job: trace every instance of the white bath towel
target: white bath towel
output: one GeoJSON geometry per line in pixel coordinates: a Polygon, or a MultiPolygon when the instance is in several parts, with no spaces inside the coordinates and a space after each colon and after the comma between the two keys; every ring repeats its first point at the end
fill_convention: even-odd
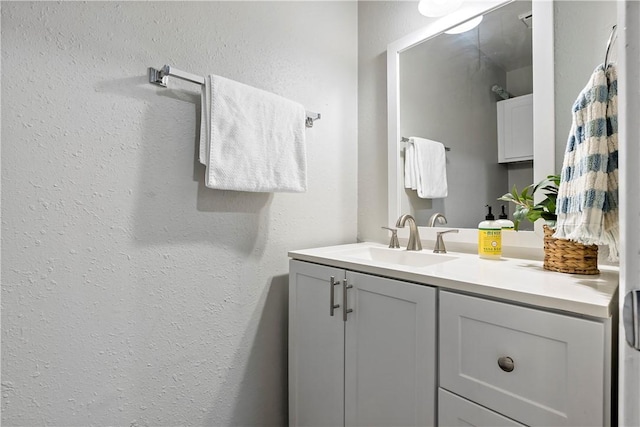
{"type": "Polygon", "coordinates": [[[210,141],[211,133],[210,129],[211,121],[210,107],[211,103],[210,94],[211,80],[209,76],[205,76],[204,80],[205,82],[201,88],[201,115],[200,132],[199,155],[199,162],[207,166],[208,162],[210,141]]]}
{"type": "Polygon", "coordinates": [[[409,173],[414,175],[409,177],[409,182],[410,186],[407,186],[407,176],[405,175],[405,187],[415,189],[420,198],[443,198],[448,196],[448,190],[446,172],[446,163],[445,148],[443,144],[439,142],[417,137],[410,137],[408,144],[408,149],[405,153],[405,174],[407,169],[407,162],[413,163],[408,165],[409,173]]]}
{"type": "Polygon", "coordinates": [[[206,112],[204,129],[208,136],[203,143],[201,138],[200,160],[207,165],[205,184],[208,188],[255,192],[305,192],[307,187],[306,176],[305,111],[302,105],[279,96],[220,76],[211,75],[206,77],[209,95],[204,98],[210,110],[206,112]]]}

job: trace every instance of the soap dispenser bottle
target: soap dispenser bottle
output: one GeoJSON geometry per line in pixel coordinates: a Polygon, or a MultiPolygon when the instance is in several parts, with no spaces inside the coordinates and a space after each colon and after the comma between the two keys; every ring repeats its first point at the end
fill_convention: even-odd
{"type": "Polygon", "coordinates": [[[480,258],[491,259],[499,259],[501,256],[501,236],[502,228],[492,213],[492,208],[487,204],[488,212],[485,218],[485,221],[480,222],[478,226],[478,254],[480,258]]]}
{"type": "Polygon", "coordinates": [[[514,223],[510,220],[509,220],[507,215],[505,211],[505,205],[501,205],[501,215],[500,213],[499,218],[497,221],[498,223],[501,227],[502,231],[510,230],[514,230],[514,223]]]}

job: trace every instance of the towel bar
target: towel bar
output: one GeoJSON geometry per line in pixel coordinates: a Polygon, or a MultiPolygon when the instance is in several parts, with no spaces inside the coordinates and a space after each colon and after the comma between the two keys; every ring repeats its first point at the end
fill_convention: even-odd
{"type": "MultiPolygon", "coordinates": [[[[401,139],[401,143],[405,143],[409,142],[410,139],[406,137],[402,137],[401,139]]],[[[451,148],[446,146],[445,147],[445,151],[451,151],[451,148]]],[[[403,144],[403,146],[401,148],[405,146],[403,144]]]]}
{"type": "MultiPolygon", "coordinates": [[[[160,69],[149,67],[148,69],[149,83],[163,87],[167,87],[167,84],[169,76],[175,77],[183,80],[201,85],[204,85],[204,78],[200,76],[177,69],[168,65],[165,65],[160,69]]],[[[321,119],[321,114],[308,111],[306,111],[305,127],[312,128],[314,121],[321,119]]]]}

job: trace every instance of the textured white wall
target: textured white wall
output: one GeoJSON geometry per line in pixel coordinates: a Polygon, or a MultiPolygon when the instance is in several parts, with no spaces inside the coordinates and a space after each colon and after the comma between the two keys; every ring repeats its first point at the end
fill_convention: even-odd
{"type": "Polygon", "coordinates": [[[357,37],[357,2],[68,2],[2,3],[2,422],[6,425],[285,425],[286,419],[287,250],[356,240],[357,37]],[[147,84],[146,67],[167,64],[198,74],[215,73],[298,100],[309,110],[322,112],[322,119],[308,132],[309,192],[302,194],[257,194],[215,191],[203,187],[204,168],[195,161],[199,87],[173,79],[168,90],[147,84]]]}

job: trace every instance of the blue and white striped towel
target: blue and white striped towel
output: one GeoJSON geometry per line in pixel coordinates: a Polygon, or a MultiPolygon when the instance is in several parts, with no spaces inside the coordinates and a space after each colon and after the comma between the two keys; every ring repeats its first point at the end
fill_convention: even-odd
{"type": "Polygon", "coordinates": [[[609,245],[609,259],[613,261],[618,259],[619,230],[618,211],[618,144],[617,103],[617,73],[614,65],[610,65],[605,69],[601,64],[593,73],[587,85],[582,91],[572,107],[573,121],[565,152],[557,201],[556,212],[558,217],[554,237],[567,239],[585,244],[609,245]]]}

